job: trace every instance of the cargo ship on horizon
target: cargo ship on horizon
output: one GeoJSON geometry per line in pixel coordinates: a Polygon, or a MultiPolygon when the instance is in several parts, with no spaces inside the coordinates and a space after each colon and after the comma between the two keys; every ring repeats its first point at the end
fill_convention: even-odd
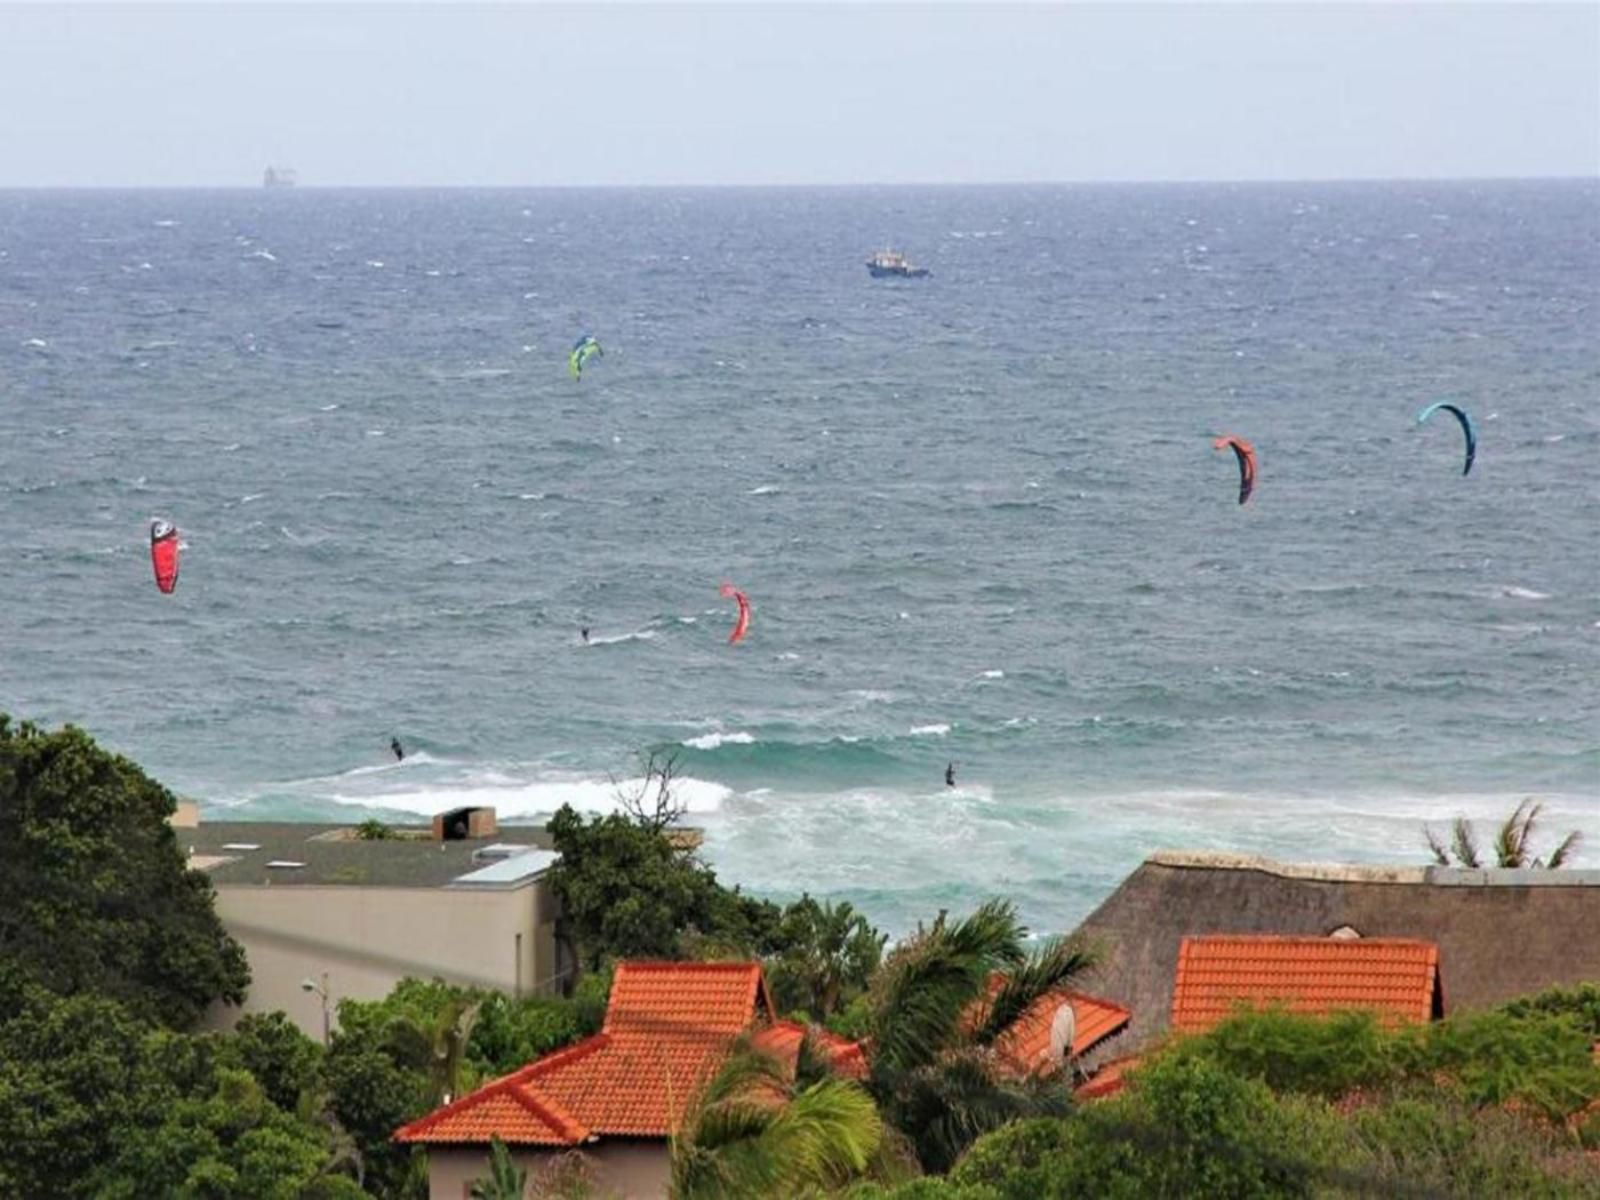
{"type": "Polygon", "coordinates": [[[871,275],[875,278],[894,277],[906,278],[925,277],[930,273],[927,268],[912,264],[899,252],[888,248],[872,254],[867,260],[867,266],[871,275]]]}

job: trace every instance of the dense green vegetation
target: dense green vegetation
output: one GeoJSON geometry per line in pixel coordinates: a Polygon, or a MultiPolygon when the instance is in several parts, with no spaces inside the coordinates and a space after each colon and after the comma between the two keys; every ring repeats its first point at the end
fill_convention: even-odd
{"type": "Polygon", "coordinates": [[[946,1176],[926,1178],[894,1188],[864,1186],[849,1194],[856,1200],[1051,1200],[1082,1197],[1211,1196],[1243,1197],[1375,1196],[1600,1198],[1600,1128],[1586,1112],[1600,1101],[1600,1074],[1592,1059],[1590,1040],[1599,988],[1545,992],[1490,1013],[1468,1014],[1420,1028],[1385,1030],[1367,1016],[1347,1014],[1321,1020],[1275,1012],[1234,1016],[1206,1035],[1175,1042],[1132,1073],[1128,1089],[1111,1099],[1081,1106],[1064,1118],[1020,1121],[977,1141],[946,1176]]]}
{"type": "Polygon", "coordinates": [[[167,818],[176,810],[175,797],[130,761],[101,749],[85,732],[72,727],[49,733],[0,713],[0,965],[60,995],[95,995],[118,1001],[149,1022],[185,1029],[216,999],[241,1000],[250,979],[242,950],[224,931],[213,910],[211,884],[202,873],[188,871],[167,818]]]}

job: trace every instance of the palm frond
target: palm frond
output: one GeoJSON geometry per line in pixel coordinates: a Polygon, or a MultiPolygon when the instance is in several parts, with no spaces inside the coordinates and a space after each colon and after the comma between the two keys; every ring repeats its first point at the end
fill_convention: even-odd
{"type": "Polygon", "coordinates": [[[1425,824],[1424,830],[1428,845],[1434,857],[1435,863],[1440,866],[1448,867],[1451,861],[1446,847],[1431,827],[1425,824]]]}
{"type": "Polygon", "coordinates": [[[985,994],[992,971],[1018,965],[1026,959],[1022,947],[1023,930],[1010,903],[996,900],[984,904],[970,916],[952,925],[940,920],[897,949],[880,969],[869,994],[874,1051],[873,1067],[891,1073],[927,1064],[960,1039],[960,1025],[968,1006],[985,994]]]}
{"type": "Polygon", "coordinates": [[[1500,826],[1496,836],[1495,847],[1498,867],[1506,868],[1520,868],[1527,865],[1532,834],[1542,806],[1529,797],[1520,802],[1513,814],[1500,826]]]}
{"type": "Polygon", "coordinates": [[[762,1151],[780,1163],[787,1195],[813,1185],[831,1189],[864,1172],[876,1155],[882,1136],[882,1122],[871,1097],[855,1082],[837,1079],[824,1081],[804,1090],[779,1112],[761,1136],[762,1151]]]}
{"type": "Polygon", "coordinates": [[[1019,1019],[1038,999],[1089,969],[1097,961],[1094,952],[1083,944],[1066,939],[1058,939],[1037,951],[1009,974],[996,994],[982,1023],[973,1031],[972,1040],[979,1045],[990,1045],[1019,1019]]]}
{"type": "Polygon", "coordinates": [[[1480,856],[1471,824],[1463,817],[1457,817],[1453,823],[1453,846],[1459,866],[1466,868],[1480,868],[1480,856]]]}
{"type": "Polygon", "coordinates": [[[1582,841],[1581,831],[1574,830],[1560,843],[1551,855],[1547,865],[1549,869],[1556,869],[1564,866],[1582,841]]]}
{"type": "Polygon", "coordinates": [[[672,1147],[672,1194],[682,1200],[797,1194],[811,1188],[830,1188],[862,1173],[877,1158],[883,1126],[870,1096],[856,1084],[838,1079],[824,1080],[793,1096],[783,1081],[783,1067],[773,1059],[745,1047],[729,1058],[701,1091],[672,1147]]]}
{"type": "Polygon", "coordinates": [[[1063,1115],[1073,1107],[1069,1082],[1061,1072],[1051,1076],[1017,1076],[986,1050],[973,1048],[946,1056],[936,1063],[903,1076],[887,1106],[889,1117],[909,1138],[925,1171],[946,1172],[965,1149],[979,1137],[1014,1120],[1035,1116],[1063,1115]]]}

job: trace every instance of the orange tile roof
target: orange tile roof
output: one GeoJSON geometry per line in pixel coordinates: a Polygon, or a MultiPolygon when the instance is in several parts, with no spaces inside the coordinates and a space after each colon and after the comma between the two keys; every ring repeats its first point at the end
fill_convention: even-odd
{"type": "MultiPolygon", "coordinates": [[[[1051,1056],[1050,1031],[1060,1004],[1069,1003],[1074,1011],[1075,1027],[1071,1053],[1075,1058],[1122,1029],[1131,1019],[1130,1012],[1108,1001],[1071,989],[1057,988],[1038,998],[995,1042],[995,1049],[1023,1073],[1057,1066],[1051,1056]]],[[[993,1000],[1005,983],[1005,975],[996,972],[990,977],[987,998],[969,1006],[966,1019],[973,1028],[984,1019],[993,1000]]]]}
{"type": "Polygon", "coordinates": [[[576,1145],[601,1135],[667,1137],[674,1129],[688,1101],[726,1054],[734,1038],[757,1022],[770,1022],[773,1012],[758,963],[621,963],[616,969],[602,1033],[549,1055],[403,1127],[394,1135],[397,1142],[484,1144],[493,1134],[512,1145],[576,1145]]]}
{"type": "Polygon", "coordinates": [[[868,1071],[863,1044],[839,1036],[821,1026],[809,1026],[789,1020],[779,1020],[761,1030],[753,1040],[755,1046],[782,1059],[792,1072],[801,1042],[809,1030],[814,1045],[836,1073],[849,1078],[863,1079],[868,1071]]]}
{"type": "Polygon", "coordinates": [[[1372,1009],[1385,1021],[1426,1021],[1432,1015],[1438,990],[1438,948],[1434,943],[1407,939],[1346,939],[1252,936],[1185,937],[1180,946],[1174,990],[1172,1026],[1178,1032],[1201,1032],[1215,1025],[1240,1004],[1251,1006],[1280,1005],[1296,1012],[1323,1013],[1348,1009],[1372,1009]]]}

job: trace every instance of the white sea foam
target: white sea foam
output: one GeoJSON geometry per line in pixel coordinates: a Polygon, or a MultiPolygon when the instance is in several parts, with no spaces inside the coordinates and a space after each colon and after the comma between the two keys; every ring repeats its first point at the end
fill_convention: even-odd
{"type": "Polygon", "coordinates": [[[798,661],[801,657],[798,653],[792,652],[784,652],[777,655],[776,658],[779,661],[798,661]]]}
{"type": "Polygon", "coordinates": [[[381,260],[366,260],[365,266],[375,269],[384,269],[385,263],[381,260]]]}
{"type": "MultiPolygon", "coordinates": [[[[567,803],[582,812],[605,813],[618,809],[618,796],[640,794],[646,806],[652,804],[660,784],[635,778],[616,782],[582,777],[556,778],[504,782],[508,777],[501,771],[465,772],[462,778],[383,790],[337,792],[325,797],[336,803],[370,809],[392,810],[428,817],[464,806],[493,806],[500,821],[552,813],[567,803]]],[[[703,814],[716,812],[733,791],[724,785],[680,776],[673,780],[673,796],[692,813],[703,814]]]]}
{"type": "Polygon", "coordinates": [[[38,338],[29,338],[22,343],[24,346],[34,348],[48,348],[48,341],[38,338]]]}
{"type": "Polygon", "coordinates": [[[319,406],[319,411],[326,412],[334,411],[340,408],[339,403],[331,403],[325,405],[319,406]]]}
{"type": "Polygon", "coordinates": [[[592,646],[597,645],[612,645],[635,641],[643,641],[652,640],[657,636],[655,630],[643,629],[636,631],[609,637],[591,636],[587,644],[592,646]]]}
{"type": "Polygon", "coordinates": [[[1501,588],[1499,593],[1502,597],[1527,600],[1543,600],[1551,598],[1549,594],[1529,588],[1518,586],[1507,586],[1501,588]]]}
{"type": "Polygon", "coordinates": [[[945,722],[912,727],[909,732],[911,736],[946,736],[951,730],[951,726],[945,722]]]}
{"type": "Polygon", "coordinates": [[[985,670],[981,673],[981,677],[987,679],[1003,679],[1005,676],[1005,671],[998,669],[985,670]]]}
{"type": "Polygon", "coordinates": [[[712,732],[696,737],[686,739],[681,743],[686,747],[703,750],[714,750],[724,745],[752,745],[756,739],[749,733],[740,731],[731,733],[712,732]]]}
{"type": "Polygon", "coordinates": [[[779,494],[781,489],[774,485],[761,485],[748,491],[746,495],[757,496],[779,494]]]}
{"type": "MultiPolygon", "coordinates": [[[[278,259],[269,250],[261,249],[252,252],[248,257],[249,258],[275,262],[278,259]]],[[[141,264],[145,268],[149,268],[149,263],[141,264]]]]}

